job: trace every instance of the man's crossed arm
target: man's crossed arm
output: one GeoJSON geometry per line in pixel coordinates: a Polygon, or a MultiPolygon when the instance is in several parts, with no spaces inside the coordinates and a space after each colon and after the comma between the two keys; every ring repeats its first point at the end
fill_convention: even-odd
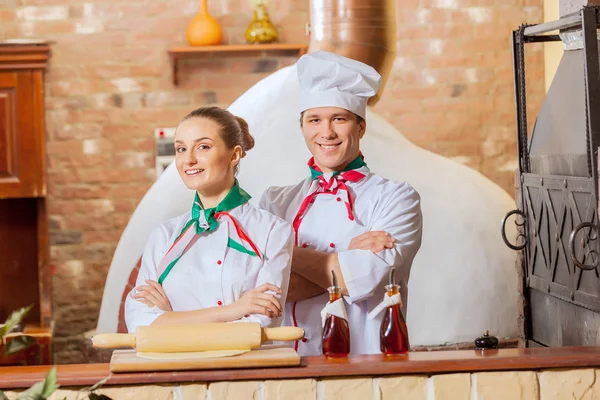
{"type": "MultiPolygon", "coordinates": [[[[348,293],[338,258],[338,253],[323,252],[299,247],[295,247],[293,252],[292,265],[292,269],[287,298],[288,301],[294,301],[303,300],[324,293],[328,287],[333,286],[331,271],[333,270],[343,294],[347,295],[348,293]]],[[[349,246],[348,250],[369,250],[376,253],[385,249],[391,249],[394,245],[394,239],[389,233],[381,231],[370,231],[353,238],[349,246]]]]}

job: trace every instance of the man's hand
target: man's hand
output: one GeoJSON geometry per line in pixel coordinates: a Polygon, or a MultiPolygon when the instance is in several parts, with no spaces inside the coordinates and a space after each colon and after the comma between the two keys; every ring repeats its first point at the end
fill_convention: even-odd
{"type": "Polygon", "coordinates": [[[385,249],[390,249],[394,247],[394,239],[389,233],[382,231],[370,231],[355,237],[350,242],[348,250],[360,249],[361,250],[369,250],[375,253],[381,251],[385,249]]]}
{"type": "MultiPolygon", "coordinates": [[[[292,301],[303,300],[325,292],[325,288],[332,286],[331,270],[334,270],[337,278],[338,284],[342,289],[342,293],[346,295],[348,294],[341,268],[338,260],[337,253],[322,252],[298,247],[294,247],[292,262],[292,272],[288,292],[287,300],[292,301]]],[[[375,253],[386,249],[390,249],[394,247],[394,238],[388,233],[384,231],[370,231],[356,237],[351,240],[348,250],[358,249],[371,251],[375,253]]]]}
{"type": "Polygon", "coordinates": [[[150,307],[155,306],[164,311],[172,311],[169,299],[167,297],[161,285],[156,282],[152,280],[146,280],[146,285],[142,285],[136,288],[136,292],[134,293],[132,297],[150,307]]]}

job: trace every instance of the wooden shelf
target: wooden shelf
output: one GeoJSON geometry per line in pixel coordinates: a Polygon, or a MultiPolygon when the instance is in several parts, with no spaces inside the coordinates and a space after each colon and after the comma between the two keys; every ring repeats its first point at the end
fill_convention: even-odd
{"type": "Polygon", "coordinates": [[[233,56],[256,56],[258,55],[265,56],[269,53],[282,53],[286,55],[292,55],[299,57],[306,53],[308,49],[308,44],[273,43],[271,44],[253,44],[231,45],[201,46],[192,46],[171,48],[168,52],[172,61],[172,69],[173,83],[176,87],[179,83],[178,74],[178,62],[182,59],[233,56]]]}
{"type": "Polygon", "coordinates": [[[9,44],[0,42],[0,70],[46,69],[49,56],[50,46],[46,44],[41,44],[37,45],[31,44],[9,44]]]}

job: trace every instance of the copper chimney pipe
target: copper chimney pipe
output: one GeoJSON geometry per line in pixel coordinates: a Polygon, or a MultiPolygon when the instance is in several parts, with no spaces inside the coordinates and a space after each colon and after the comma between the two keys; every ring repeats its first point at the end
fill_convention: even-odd
{"type": "Polygon", "coordinates": [[[370,99],[369,105],[374,106],[381,96],[396,54],[395,22],[395,0],[310,0],[310,40],[309,51],[325,50],[364,62],[377,70],[382,77],[382,85],[376,96],[370,99]]]}

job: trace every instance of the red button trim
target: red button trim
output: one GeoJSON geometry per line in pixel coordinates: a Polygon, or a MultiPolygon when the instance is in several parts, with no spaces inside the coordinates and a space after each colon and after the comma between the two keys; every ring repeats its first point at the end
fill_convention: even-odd
{"type": "Polygon", "coordinates": [[[336,247],[335,246],[335,244],[334,243],[330,243],[329,247],[330,246],[332,248],[336,247]]]}
{"type": "Polygon", "coordinates": [[[308,245],[305,243],[303,243],[302,246],[304,248],[306,248],[308,245]]]}
{"type": "Polygon", "coordinates": [[[218,265],[221,265],[222,263],[221,259],[220,261],[219,259],[217,262],[218,265]]]}
{"type": "Polygon", "coordinates": [[[341,202],[341,198],[339,197],[338,197],[335,199],[339,202],[341,202]]]}
{"type": "Polygon", "coordinates": [[[219,300],[217,303],[220,307],[223,303],[222,302],[222,301],[219,300]]]}
{"type": "Polygon", "coordinates": [[[307,342],[308,340],[309,339],[303,338],[302,337],[302,342],[307,342]]]}

